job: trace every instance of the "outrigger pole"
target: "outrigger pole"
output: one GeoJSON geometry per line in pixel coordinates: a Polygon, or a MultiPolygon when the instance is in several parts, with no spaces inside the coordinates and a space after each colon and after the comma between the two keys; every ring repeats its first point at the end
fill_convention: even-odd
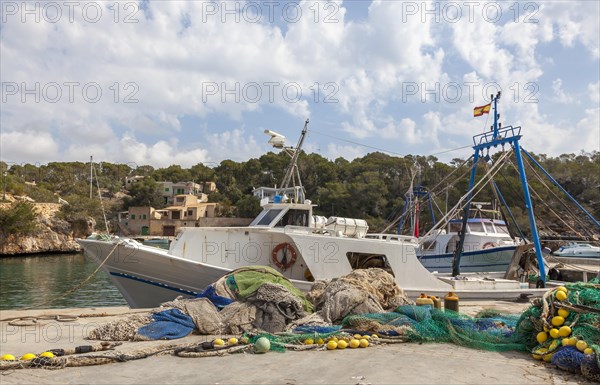
{"type": "Polygon", "coordinates": [[[485,133],[477,135],[473,137],[474,145],[474,150],[473,165],[471,171],[467,201],[464,209],[462,221],[462,228],[460,233],[459,244],[454,256],[452,271],[453,276],[460,275],[460,261],[463,253],[467,222],[468,220],[472,198],[472,192],[475,180],[477,165],[480,155],[483,155],[484,150],[488,150],[492,147],[503,146],[508,143],[513,146],[517,162],[521,184],[525,201],[525,206],[527,210],[540,275],[539,286],[545,287],[546,277],[544,261],[538,233],[526,175],[523,163],[519,141],[521,137],[520,133],[521,127],[508,126],[502,129],[498,121],[499,115],[497,111],[497,103],[501,96],[500,90],[495,97],[491,95],[494,106],[494,123],[491,133],[485,133]]]}
{"type": "MultiPolygon", "coordinates": [[[[299,186],[302,190],[304,189],[301,182],[299,172],[297,165],[298,158],[300,154],[303,143],[306,135],[309,122],[309,119],[306,119],[302,132],[296,147],[293,149],[290,147],[286,147],[285,149],[291,157],[291,160],[283,179],[280,190],[284,190],[289,187],[290,183],[294,178],[294,174],[295,172],[298,179],[299,186]]],[[[304,191],[302,191],[302,195],[300,204],[304,202],[304,191]]]]}

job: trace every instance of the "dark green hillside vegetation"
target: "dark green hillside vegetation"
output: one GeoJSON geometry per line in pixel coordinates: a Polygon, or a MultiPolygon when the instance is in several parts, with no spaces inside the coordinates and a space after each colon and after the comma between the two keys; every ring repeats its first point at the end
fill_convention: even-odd
{"type": "MultiPolygon", "coordinates": [[[[63,209],[63,218],[73,223],[92,216],[100,229],[104,229],[102,212],[98,197],[97,183],[100,187],[109,223],[115,224],[117,212],[131,206],[145,206],[162,207],[158,186],[160,181],[215,181],[219,192],[209,194],[209,201],[220,203],[219,215],[253,217],[260,209],[257,200],[250,196],[253,188],[280,184],[289,160],[287,154],[270,152],[256,159],[240,162],[225,160],[213,167],[200,163],[189,168],[174,165],[164,168],[126,164],[96,163],[92,196],[90,200],[90,163],[76,162],[55,162],[44,165],[20,165],[0,163],[3,170],[10,165],[6,178],[6,192],[15,195],[26,195],[39,202],[58,202],[59,197],[69,202],[63,209]],[[147,177],[126,195],[123,191],[125,176],[141,175],[147,177]]],[[[398,157],[376,152],[351,161],[340,158],[331,161],[317,154],[301,154],[298,164],[307,196],[317,205],[316,214],[328,216],[332,215],[367,219],[372,230],[379,231],[402,212],[405,195],[411,185],[422,185],[433,193],[434,206],[443,211],[453,206],[466,191],[471,163],[459,158],[446,164],[431,156],[410,155],[398,157]]],[[[583,153],[550,157],[542,154],[534,156],[561,184],[571,194],[596,217],[600,218],[600,152],[583,153]]],[[[567,201],[563,194],[539,172],[541,179],[526,165],[535,209],[541,231],[548,233],[577,233],[586,222],[585,216],[578,214],[580,221],[571,218],[568,214],[578,209],[571,203],[562,204],[558,198],[567,201]]],[[[496,175],[495,180],[524,231],[529,232],[518,173],[510,163],[515,164],[514,155],[512,161],[496,175]]],[[[421,231],[429,229],[433,223],[429,211],[424,209],[420,218],[421,231]]],[[[491,188],[486,188],[474,200],[489,201],[495,198],[491,188]]],[[[479,167],[478,178],[484,173],[484,167],[479,167]]],[[[491,160],[499,159],[497,153],[491,160]]],[[[442,216],[436,212],[437,220],[442,216]]]]}

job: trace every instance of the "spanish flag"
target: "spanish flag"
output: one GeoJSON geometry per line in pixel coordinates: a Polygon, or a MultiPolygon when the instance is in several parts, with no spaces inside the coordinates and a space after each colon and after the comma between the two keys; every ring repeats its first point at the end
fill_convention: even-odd
{"type": "Polygon", "coordinates": [[[491,107],[491,102],[488,104],[483,106],[475,107],[474,110],[474,117],[482,116],[484,114],[489,114],[491,107]]]}

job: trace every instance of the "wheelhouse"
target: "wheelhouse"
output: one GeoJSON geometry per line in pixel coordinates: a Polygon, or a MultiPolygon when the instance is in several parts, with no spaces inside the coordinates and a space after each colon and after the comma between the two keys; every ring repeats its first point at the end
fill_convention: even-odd
{"type": "Polygon", "coordinates": [[[308,204],[278,204],[276,203],[263,206],[263,210],[253,221],[250,226],[258,227],[281,228],[287,226],[312,227],[313,223],[312,212],[312,205],[308,204]]]}
{"type": "MultiPolygon", "coordinates": [[[[467,222],[467,233],[481,233],[489,235],[494,234],[500,236],[510,237],[509,231],[505,222],[501,220],[495,220],[479,218],[470,218],[467,222]]],[[[462,227],[462,220],[458,219],[450,221],[448,225],[448,233],[454,233],[458,234],[462,227]]]]}

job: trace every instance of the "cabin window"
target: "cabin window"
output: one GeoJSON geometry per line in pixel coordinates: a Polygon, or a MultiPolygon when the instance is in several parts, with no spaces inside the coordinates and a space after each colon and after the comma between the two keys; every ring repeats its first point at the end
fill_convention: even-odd
{"type": "Polygon", "coordinates": [[[308,226],[308,212],[305,210],[298,210],[290,209],[282,218],[275,227],[282,227],[290,225],[291,226],[304,226],[304,227],[308,226]]]}
{"type": "Polygon", "coordinates": [[[268,225],[281,213],[282,209],[271,209],[260,219],[256,225],[268,225]]]}
{"type": "Polygon", "coordinates": [[[470,232],[485,232],[485,230],[483,224],[483,223],[476,222],[472,222],[468,224],[470,232]]]}
{"type": "Polygon", "coordinates": [[[505,234],[509,235],[509,233],[507,227],[504,225],[495,224],[496,232],[501,234],[505,234]]]}
{"type": "Polygon", "coordinates": [[[454,222],[449,224],[449,232],[454,232],[458,233],[461,229],[462,228],[462,224],[459,222],[454,222]]]}
{"type": "Polygon", "coordinates": [[[422,243],[422,249],[425,250],[429,251],[430,250],[435,250],[437,243],[438,242],[434,240],[432,241],[426,241],[422,243]]]}

